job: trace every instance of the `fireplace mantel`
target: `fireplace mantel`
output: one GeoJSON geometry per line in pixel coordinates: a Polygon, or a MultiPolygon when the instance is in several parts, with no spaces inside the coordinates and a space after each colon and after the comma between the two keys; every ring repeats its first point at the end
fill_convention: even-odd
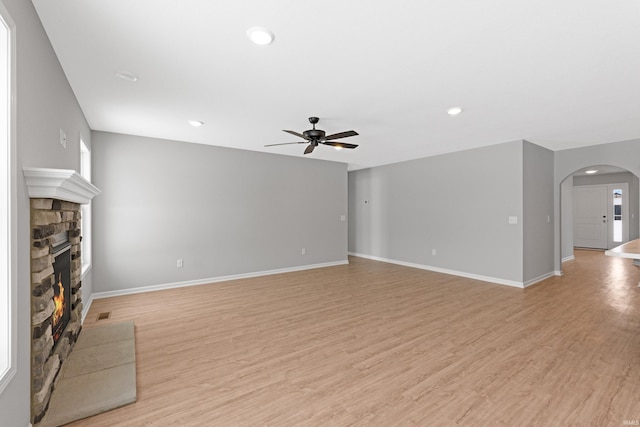
{"type": "Polygon", "coordinates": [[[46,198],[55,199],[82,204],[88,204],[94,197],[102,192],[74,170],[42,168],[24,167],[23,172],[26,179],[28,194],[30,198],[46,198]]]}

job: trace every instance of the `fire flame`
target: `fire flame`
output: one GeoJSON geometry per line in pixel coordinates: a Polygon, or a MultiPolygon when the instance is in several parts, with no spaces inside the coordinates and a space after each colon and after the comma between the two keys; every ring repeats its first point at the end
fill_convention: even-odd
{"type": "Polygon", "coordinates": [[[57,284],[59,292],[53,299],[55,304],[55,310],[53,316],[53,324],[55,325],[62,317],[64,313],[64,287],[62,283],[61,275],[60,273],[58,284],[57,284]]]}

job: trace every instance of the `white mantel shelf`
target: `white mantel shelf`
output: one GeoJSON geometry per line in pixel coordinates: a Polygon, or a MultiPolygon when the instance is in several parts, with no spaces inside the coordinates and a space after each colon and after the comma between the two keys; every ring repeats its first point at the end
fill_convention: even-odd
{"type": "Polygon", "coordinates": [[[82,204],[87,204],[97,195],[102,192],[74,170],[42,168],[23,167],[23,173],[26,179],[27,190],[30,198],[48,198],[55,199],[82,204]]]}

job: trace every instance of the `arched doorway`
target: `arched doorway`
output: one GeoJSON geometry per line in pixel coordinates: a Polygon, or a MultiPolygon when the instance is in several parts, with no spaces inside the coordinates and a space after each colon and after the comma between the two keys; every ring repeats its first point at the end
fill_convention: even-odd
{"type": "Polygon", "coordinates": [[[640,181],[637,175],[627,169],[613,165],[589,165],[576,170],[564,178],[560,183],[560,255],[561,263],[573,259],[573,247],[597,249],[607,249],[640,237],[640,181]]]}

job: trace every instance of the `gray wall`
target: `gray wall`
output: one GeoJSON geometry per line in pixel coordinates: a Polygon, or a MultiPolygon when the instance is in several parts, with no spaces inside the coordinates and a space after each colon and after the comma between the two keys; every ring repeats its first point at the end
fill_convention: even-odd
{"type": "Polygon", "coordinates": [[[523,145],[523,189],[524,193],[523,202],[523,281],[527,282],[548,275],[554,271],[554,258],[553,243],[554,239],[553,214],[554,210],[553,201],[553,152],[549,150],[525,141],[523,145]]]}
{"type": "Polygon", "coordinates": [[[325,263],[347,261],[347,222],[340,219],[347,214],[347,171],[346,164],[141,137],[94,131],[93,136],[93,182],[103,193],[93,201],[94,292],[105,292],[176,283],[325,263]],[[177,259],[184,259],[184,268],[176,268],[177,259]],[[306,247],[306,256],[300,253],[306,247]]]}
{"type": "Polygon", "coordinates": [[[561,239],[562,245],[561,260],[567,259],[574,256],[573,235],[573,176],[569,176],[561,184],[561,191],[560,195],[561,199],[561,207],[560,211],[561,219],[561,239]]]}
{"type": "Polygon", "coordinates": [[[359,254],[519,282],[523,282],[523,141],[508,143],[356,171],[349,172],[349,251],[359,254]],[[508,223],[508,216],[517,216],[519,220],[515,226],[508,223]],[[431,250],[436,249],[437,255],[433,256],[431,250]]]}
{"type": "MultiPolygon", "coordinates": [[[[22,171],[23,166],[71,169],[80,170],[79,135],[83,135],[87,143],[91,143],[89,128],[30,1],[20,0],[2,0],[16,26],[17,55],[17,100],[16,124],[17,144],[15,180],[17,189],[17,257],[17,306],[12,307],[17,313],[17,373],[0,396],[0,421],[1,425],[21,427],[28,425],[30,418],[30,252],[29,201],[22,171]],[[68,141],[66,150],[58,143],[60,127],[66,132],[68,141]]],[[[86,299],[90,296],[85,293],[82,298],[86,299]]],[[[90,283],[90,274],[85,280],[90,283]]]]}
{"type": "MultiPolygon", "coordinates": [[[[603,144],[580,148],[558,151],[554,152],[555,159],[554,200],[556,221],[555,226],[555,269],[560,271],[561,267],[562,248],[560,224],[560,185],[565,178],[583,168],[596,165],[611,165],[626,169],[636,176],[640,176],[640,139],[603,144]]],[[[636,213],[636,223],[634,227],[640,226],[640,219],[636,213]]],[[[636,193],[640,192],[639,188],[636,193]]]]}

